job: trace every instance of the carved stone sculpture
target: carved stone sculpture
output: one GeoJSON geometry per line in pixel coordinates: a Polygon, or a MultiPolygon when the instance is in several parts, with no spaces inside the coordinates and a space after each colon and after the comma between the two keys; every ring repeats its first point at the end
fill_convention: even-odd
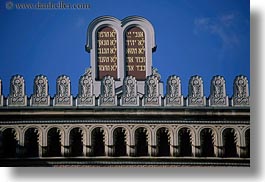
{"type": "Polygon", "coordinates": [[[192,106],[205,106],[206,104],[206,99],[204,95],[203,88],[203,81],[201,77],[199,76],[192,76],[189,81],[189,93],[187,101],[187,105],[192,106]]]}
{"type": "Polygon", "coordinates": [[[172,76],[170,76],[167,81],[167,87],[166,102],[165,106],[183,106],[183,95],[181,93],[181,83],[180,78],[174,75],[172,76]]]}
{"type": "Polygon", "coordinates": [[[237,76],[234,81],[234,93],[232,99],[232,105],[235,106],[249,106],[249,90],[248,81],[247,77],[240,75],[241,76],[237,76]]]}
{"type": "Polygon", "coordinates": [[[40,76],[36,76],[34,80],[33,95],[31,97],[31,105],[34,106],[49,106],[50,104],[50,97],[48,93],[48,82],[47,77],[43,75],[38,75],[40,76]]]}
{"type": "Polygon", "coordinates": [[[227,106],[229,105],[228,100],[228,96],[226,94],[226,90],[225,79],[221,76],[214,76],[211,81],[211,87],[209,101],[209,105],[212,106],[227,106]]]}
{"type": "Polygon", "coordinates": [[[92,76],[91,69],[88,69],[84,75],[80,77],[79,82],[79,90],[77,100],[77,105],[80,106],[94,106],[95,104],[95,99],[94,92],[93,81],[92,76]]]}
{"type": "Polygon", "coordinates": [[[115,82],[113,78],[114,77],[109,76],[105,76],[102,80],[101,85],[100,104],[100,105],[113,106],[117,105],[117,96],[115,94],[115,82]]]}
{"type": "Polygon", "coordinates": [[[153,75],[149,76],[148,76],[145,83],[145,90],[144,101],[144,105],[153,106],[157,106],[161,105],[161,97],[159,91],[159,81],[157,76],[153,75]]]}
{"type": "Polygon", "coordinates": [[[135,78],[136,77],[130,76],[126,76],[123,82],[123,88],[122,101],[122,105],[129,106],[138,106],[139,104],[139,97],[137,93],[137,82],[135,78]]]}
{"type": "Polygon", "coordinates": [[[10,83],[10,94],[8,98],[8,105],[11,106],[26,106],[27,104],[27,96],[25,94],[25,86],[24,79],[23,77],[19,75],[16,75],[12,77],[10,83]]]}
{"type": "Polygon", "coordinates": [[[72,98],[70,84],[70,80],[68,76],[62,75],[63,76],[59,76],[56,81],[56,94],[54,100],[54,105],[57,106],[72,106],[72,98]]]}

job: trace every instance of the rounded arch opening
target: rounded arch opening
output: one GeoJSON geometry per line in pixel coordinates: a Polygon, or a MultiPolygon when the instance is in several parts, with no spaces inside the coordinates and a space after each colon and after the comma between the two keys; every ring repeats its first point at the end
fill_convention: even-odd
{"type": "Polygon", "coordinates": [[[105,133],[103,128],[99,127],[95,128],[94,128],[91,133],[91,140],[92,144],[91,142],[92,152],[92,156],[104,156],[105,154],[105,133]]]}
{"type": "Polygon", "coordinates": [[[148,156],[148,134],[146,129],[142,127],[138,128],[135,132],[135,156],[148,156]]]}
{"type": "Polygon", "coordinates": [[[192,156],[192,138],[190,129],[186,128],[181,128],[178,133],[179,151],[179,155],[182,156],[192,156]]]}
{"type": "Polygon", "coordinates": [[[61,133],[59,129],[57,128],[52,128],[48,131],[47,138],[47,156],[50,157],[57,157],[61,156],[61,133]]]}
{"type": "Polygon", "coordinates": [[[226,157],[238,157],[237,150],[237,142],[236,133],[234,129],[232,128],[228,128],[223,131],[223,156],[226,157]]]}
{"type": "Polygon", "coordinates": [[[26,130],[25,135],[24,142],[25,152],[25,156],[28,157],[38,157],[39,153],[39,132],[37,128],[30,128],[26,130]]]}
{"type": "Polygon", "coordinates": [[[83,156],[83,133],[82,129],[77,127],[78,128],[73,128],[70,132],[69,140],[70,150],[70,156],[74,157],[79,156],[83,156]]]}
{"type": "Polygon", "coordinates": [[[200,134],[200,138],[201,154],[202,157],[214,157],[214,137],[212,129],[208,128],[203,128],[205,129],[201,130],[200,134]]]}
{"type": "Polygon", "coordinates": [[[163,127],[163,128],[158,129],[156,134],[157,140],[157,147],[158,151],[157,152],[157,156],[170,156],[170,137],[168,129],[163,127]]]}
{"type": "Polygon", "coordinates": [[[127,154],[126,148],[127,146],[126,139],[127,135],[126,137],[126,131],[123,127],[119,127],[115,129],[113,133],[114,151],[114,156],[126,156],[127,154]]]}

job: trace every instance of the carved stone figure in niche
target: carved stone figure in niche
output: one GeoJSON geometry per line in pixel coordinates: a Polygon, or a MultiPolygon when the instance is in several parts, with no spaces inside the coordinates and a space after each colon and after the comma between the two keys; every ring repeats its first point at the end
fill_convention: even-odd
{"type": "Polygon", "coordinates": [[[239,106],[249,105],[249,97],[248,82],[247,77],[240,75],[242,76],[237,76],[234,81],[234,93],[232,99],[232,105],[239,106]]]}

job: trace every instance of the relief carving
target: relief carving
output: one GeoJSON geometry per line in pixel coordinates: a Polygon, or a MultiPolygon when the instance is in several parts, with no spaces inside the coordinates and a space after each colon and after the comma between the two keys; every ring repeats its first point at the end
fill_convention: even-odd
{"type": "Polygon", "coordinates": [[[91,68],[89,68],[84,75],[80,77],[79,82],[79,92],[77,100],[77,105],[82,106],[94,106],[95,104],[95,99],[94,92],[92,75],[91,68]]]}
{"type": "Polygon", "coordinates": [[[174,75],[172,76],[170,76],[167,81],[167,88],[166,101],[166,105],[169,106],[183,106],[183,95],[181,93],[181,83],[180,78],[174,75]]]}
{"type": "Polygon", "coordinates": [[[209,100],[209,105],[212,106],[228,106],[228,96],[226,96],[226,90],[225,81],[223,77],[221,76],[215,76],[211,81],[211,88],[210,92],[211,92],[209,100]]]}
{"type": "Polygon", "coordinates": [[[117,101],[115,100],[117,100],[117,96],[115,94],[115,82],[113,78],[114,77],[109,76],[105,76],[102,80],[101,84],[101,88],[100,103],[102,105],[116,105],[117,101]]]}
{"type": "Polygon", "coordinates": [[[70,80],[68,76],[62,75],[63,76],[59,76],[56,81],[57,84],[56,87],[57,88],[56,92],[54,105],[57,106],[72,106],[72,97],[70,89],[70,80]]]}
{"type": "Polygon", "coordinates": [[[24,79],[23,77],[19,75],[16,75],[12,77],[10,83],[10,94],[8,98],[8,105],[13,106],[26,106],[27,104],[27,96],[25,94],[25,86],[24,79]]]}
{"type": "Polygon", "coordinates": [[[129,105],[133,106],[135,105],[139,105],[139,96],[137,94],[137,82],[135,78],[136,77],[131,76],[127,76],[124,80],[123,85],[122,104],[123,105],[129,105]]]}
{"type": "Polygon", "coordinates": [[[148,76],[145,83],[145,89],[144,104],[146,105],[155,106],[160,105],[160,102],[161,98],[159,92],[159,81],[157,76],[153,75],[149,76],[148,76]]]}
{"type": "Polygon", "coordinates": [[[31,97],[31,105],[34,106],[49,106],[50,104],[50,96],[48,94],[48,82],[47,77],[43,75],[38,75],[40,76],[36,76],[34,80],[33,95],[31,97]]]}
{"type": "Polygon", "coordinates": [[[232,99],[232,105],[235,106],[248,106],[249,104],[249,90],[248,81],[247,77],[240,75],[242,76],[237,76],[234,81],[234,93],[232,99]]]}
{"type": "Polygon", "coordinates": [[[201,77],[199,76],[193,76],[190,78],[189,85],[189,92],[188,101],[187,105],[196,106],[205,106],[206,104],[206,99],[203,92],[203,82],[201,77]]]}

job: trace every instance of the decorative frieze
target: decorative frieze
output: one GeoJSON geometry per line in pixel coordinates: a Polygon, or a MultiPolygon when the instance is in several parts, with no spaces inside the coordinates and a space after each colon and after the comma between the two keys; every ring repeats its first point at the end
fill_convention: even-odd
{"type": "Polygon", "coordinates": [[[197,76],[192,76],[189,81],[189,88],[188,90],[189,94],[187,100],[187,105],[190,106],[206,106],[206,99],[204,95],[203,86],[203,81],[201,77],[196,75],[197,76]]]}
{"type": "Polygon", "coordinates": [[[174,75],[171,75],[167,80],[167,92],[165,98],[165,105],[168,106],[183,106],[183,96],[181,92],[181,81],[179,77],[174,75]]]}
{"type": "Polygon", "coordinates": [[[211,81],[211,88],[210,92],[211,92],[209,99],[209,105],[212,106],[227,106],[229,105],[228,100],[228,96],[226,94],[226,88],[225,81],[224,77],[220,76],[215,76],[211,81]]]}
{"type": "Polygon", "coordinates": [[[146,106],[161,106],[161,96],[159,90],[159,81],[157,76],[155,75],[150,75],[152,76],[148,76],[145,83],[145,87],[144,104],[146,106]]]}
{"type": "Polygon", "coordinates": [[[56,81],[56,94],[54,100],[54,106],[72,106],[72,101],[71,88],[70,81],[69,77],[65,75],[62,75],[58,77],[56,81]]]}
{"type": "Polygon", "coordinates": [[[49,106],[50,104],[50,96],[48,92],[48,81],[46,76],[42,75],[39,75],[35,77],[34,81],[33,94],[30,101],[31,106],[49,106]]]}
{"type": "Polygon", "coordinates": [[[8,97],[7,105],[10,106],[27,106],[27,96],[25,94],[25,87],[24,78],[20,75],[15,75],[11,78],[10,85],[10,93],[8,97]]]}
{"type": "Polygon", "coordinates": [[[77,100],[77,106],[95,106],[95,100],[94,89],[92,75],[91,68],[89,68],[84,75],[80,77],[79,82],[79,90],[77,100]]]}
{"type": "Polygon", "coordinates": [[[137,92],[137,82],[135,78],[136,77],[130,76],[126,76],[123,83],[123,93],[121,99],[122,101],[121,105],[126,106],[139,106],[139,96],[137,92]]]}
{"type": "Polygon", "coordinates": [[[247,77],[240,75],[241,76],[237,76],[234,81],[234,87],[233,89],[234,93],[232,99],[232,106],[249,106],[249,88],[248,81],[247,77]]]}
{"type": "Polygon", "coordinates": [[[105,76],[102,80],[101,85],[101,90],[100,101],[100,105],[105,106],[116,106],[117,104],[117,95],[115,93],[115,82],[113,78],[114,77],[109,76],[105,76]]]}

